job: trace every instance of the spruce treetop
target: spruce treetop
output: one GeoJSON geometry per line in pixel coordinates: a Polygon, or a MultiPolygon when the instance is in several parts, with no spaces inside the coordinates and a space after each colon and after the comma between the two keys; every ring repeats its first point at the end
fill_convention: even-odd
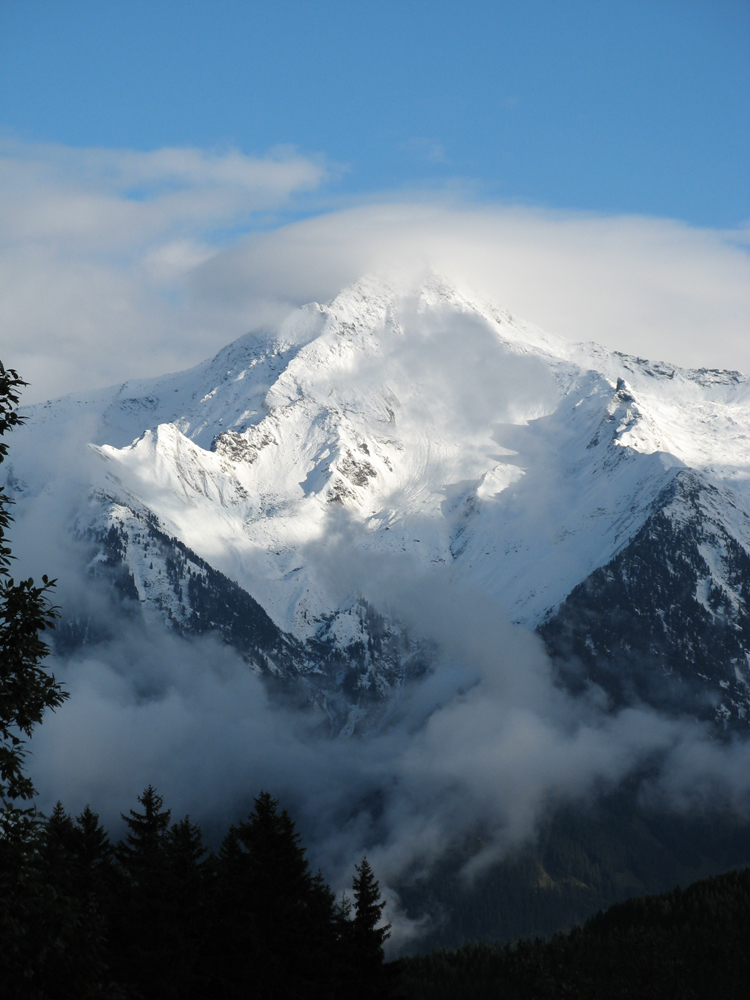
{"type": "Polygon", "coordinates": [[[354,934],[363,944],[366,940],[375,951],[379,950],[390,935],[390,924],[377,928],[387,901],[381,900],[379,884],[366,857],[363,856],[361,863],[354,866],[357,873],[353,881],[354,909],[354,934]]]}

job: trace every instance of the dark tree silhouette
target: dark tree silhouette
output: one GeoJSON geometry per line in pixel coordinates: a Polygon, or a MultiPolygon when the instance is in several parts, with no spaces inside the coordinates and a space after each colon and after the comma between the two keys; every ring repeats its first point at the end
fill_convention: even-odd
{"type": "Polygon", "coordinates": [[[265,792],[261,792],[248,819],[232,827],[223,842],[218,856],[213,946],[216,974],[223,977],[217,985],[224,997],[245,996],[249,988],[257,998],[303,998],[336,996],[335,985],[340,975],[338,956],[339,925],[334,895],[319,875],[312,876],[294,823],[286,811],[278,811],[278,801],[265,792]]]}
{"type": "Polygon", "coordinates": [[[119,978],[133,977],[143,996],[150,997],[160,988],[165,976],[164,959],[168,937],[168,906],[166,888],[166,843],[171,811],[163,809],[163,799],[150,784],[137,799],[144,811],[133,810],[121,815],[127,826],[126,837],[117,845],[116,856],[125,877],[122,895],[116,910],[111,913],[111,927],[113,966],[119,978]]]}
{"type": "MultiPolygon", "coordinates": [[[[42,663],[50,650],[40,634],[53,626],[57,613],[48,598],[54,583],[45,576],[38,587],[31,578],[16,583],[9,573],[12,556],[6,537],[12,501],[0,487],[0,942],[0,979],[6,996],[43,996],[50,983],[61,981],[59,997],[94,995],[98,973],[95,936],[90,923],[77,911],[65,838],[70,832],[61,806],[51,818],[55,832],[47,836],[41,817],[29,803],[35,794],[32,781],[24,771],[27,740],[47,710],[61,706],[67,695],[42,663]]],[[[0,364],[0,437],[24,422],[17,410],[20,389],[26,384],[15,371],[0,364]]],[[[5,459],[9,445],[0,441],[0,463],[5,459]]]]}
{"type": "Polygon", "coordinates": [[[105,891],[107,885],[111,885],[115,877],[114,870],[114,851],[106,831],[99,821],[99,816],[87,805],[76,819],[75,832],[76,851],[81,869],[81,875],[86,891],[94,892],[98,895],[105,891]]]}
{"type": "Polygon", "coordinates": [[[163,799],[150,784],[138,798],[138,802],[143,806],[143,813],[130,809],[128,815],[121,814],[128,828],[125,838],[117,847],[117,856],[126,872],[137,885],[148,885],[152,878],[159,879],[159,873],[163,866],[163,857],[171,810],[162,810],[163,799]]]}
{"type": "MultiPolygon", "coordinates": [[[[50,604],[48,595],[55,583],[44,576],[42,587],[37,587],[32,579],[23,580],[16,584],[9,574],[11,551],[4,535],[12,519],[9,509],[13,502],[0,486],[0,797],[3,806],[0,820],[3,828],[22,819],[9,800],[33,798],[33,783],[23,772],[25,749],[24,736],[29,737],[34,726],[40,722],[46,709],[60,706],[67,696],[51,674],[41,665],[50,650],[39,634],[54,625],[57,612],[50,604]]],[[[24,421],[17,411],[20,387],[26,385],[11,368],[6,370],[0,362],[0,436],[24,421]]],[[[0,441],[0,463],[5,459],[9,445],[0,441]]]]}
{"type": "Polygon", "coordinates": [[[203,951],[207,913],[207,883],[213,873],[214,857],[208,856],[200,828],[186,817],[171,826],[167,832],[164,844],[164,863],[163,898],[165,925],[164,934],[163,988],[158,995],[183,999],[193,995],[206,996],[209,992],[200,981],[199,970],[205,959],[203,951]]]}
{"type": "Polygon", "coordinates": [[[384,943],[390,935],[390,924],[379,926],[386,901],[381,899],[379,885],[365,855],[359,865],[355,865],[356,875],[353,881],[354,915],[351,928],[352,948],[352,957],[355,979],[362,997],[382,997],[387,995],[387,983],[384,965],[384,943]]]}

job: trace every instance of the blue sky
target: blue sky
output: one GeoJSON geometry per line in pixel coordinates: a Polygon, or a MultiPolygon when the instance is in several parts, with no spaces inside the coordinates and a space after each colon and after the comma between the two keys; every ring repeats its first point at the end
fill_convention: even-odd
{"type": "Polygon", "coordinates": [[[745,0],[442,2],[307,2],[0,0],[0,321],[4,354],[32,383],[28,401],[188,366],[259,323],[274,322],[291,307],[313,299],[325,301],[367,270],[387,266],[433,267],[552,332],[690,366],[750,368],[750,4],[745,0]]]}
{"type": "Polygon", "coordinates": [[[7,136],[72,145],[152,150],[162,146],[233,147],[256,155],[287,143],[342,167],[326,193],[354,198],[405,187],[461,186],[482,198],[511,199],[555,208],[653,214],[713,227],[733,227],[750,219],[750,4],[741,0],[662,0],[615,2],[388,2],[167,2],[98,2],[5,0],[0,11],[0,125],[7,136]]]}

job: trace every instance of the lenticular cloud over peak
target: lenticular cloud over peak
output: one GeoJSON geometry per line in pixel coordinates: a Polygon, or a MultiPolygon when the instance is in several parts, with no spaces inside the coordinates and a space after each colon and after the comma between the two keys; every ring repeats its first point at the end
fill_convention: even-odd
{"type": "Polygon", "coordinates": [[[513,204],[483,203],[461,188],[426,195],[424,191],[373,194],[368,204],[342,208],[326,188],[341,169],[319,156],[284,147],[255,157],[231,149],[165,148],[148,151],[73,148],[3,141],[4,178],[0,199],[5,224],[0,247],[0,313],[7,338],[6,356],[31,384],[26,398],[36,402],[74,390],[105,386],[130,377],[149,377],[197,363],[257,324],[275,327],[294,309],[310,301],[328,302],[367,272],[385,270],[410,277],[431,269],[552,333],[687,367],[722,367],[750,371],[746,332],[750,310],[746,230],[708,230],[667,219],[555,211],[513,204]]]}

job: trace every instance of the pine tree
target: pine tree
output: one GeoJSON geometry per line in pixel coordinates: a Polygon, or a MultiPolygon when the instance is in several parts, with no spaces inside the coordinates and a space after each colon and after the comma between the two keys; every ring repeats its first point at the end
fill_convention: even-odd
{"type": "Polygon", "coordinates": [[[258,998],[272,997],[279,981],[286,981],[289,971],[285,960],[290,941],[297,937],[297,910],[309,891],[309,872],[299,838],[287,813],[277,811],[278,802],[264,791],[254,801],[255,808],[247,819],[231,827],[220,848],[218,863],[218,884],[219,901],[216,925],[219,935],[216,946],[226,981],[223,988],[231,997],[252,986],[258,998]]]}
{"type": "Polygon", "coordinates": [[[137,799],[144,811],[129,810],[129,815],[121,814],[128,828],[125,840],[118,845],[117,855],[123,867],[134,883],[145,886],[154,878],[158,879],[160,871],[163,867],[166,835],[172,810],[162,810],[163,799],[150,784],[137,799]]]}
{"type": "Polygon", "coordinates": [[[381,899],[379,885],[365,855],[359,865],[355,865],[356,875],[353,881],[354,909],[353,927],[355,940],[365,949],[383,961],[383,944],[390,935],[391,924],[378,927],[386,901],[381,899]]]}
{"type": "Polygon", "coordinates": [[[76,850],[85,878],[91,887],[91,891],[98,891],[100,885],[112,881],[114,851],[106,831],[99,821],[99,817],[87,804],[82,813],[76,818],[75,826],[76,850]]]}
{"type": "Polygon", "coordinates": [[[185,888],[198,884],[207,849],[203,843],[202,831],[199,826],[190,822],[190,818],[187,816],[173,824],[168,830],[164,845],[167,861],[167,867],[174,882],[185,888]]]}
{"type": "Polygon", "coordinates": [[[215,993],[226,997],[245,996],[250,988],[257,999],[283,997],[289,1000],[336,996],[339,927],[335,897],[320,875],[312,875],[293,820],[271,795],[261,791],[247,820],[231,827],[222,844],[217,862],[212,949],[215,955],[215,993]]]}
{"type": "Polygon", "coordinates": [[[163,808],[163,799],[150,784],[137,799],[144,811],[130,810],[128,815],[122,814],[127,827],[126,837],[117,845],[116,854],[125,879],[120,905],[111,915],[111,934],[113,962],[118,978],[133,981],[145,997],[161,996],[166,976],[165,963],[169,952],[170,932],[168,917],[167,833],[171,812],[163,808]]]}
{"type": "Polygon", "coordinates": [[[356,874],[353,880],[354,912],[351,929],[351,960],[357,995],[363,997],[384,997],[388,995],[388,984],[384,966],[384,943],[390,935],[391,924],[379,926],[386,901],[381,899],[379,885],[365,855],[360,864],[355,866],[356,874]]]}
{"type": "Polygon", "coordinates": [[[45,839],[50,850],[61,849],[71,854],[75,851],[76,834],[73,821],[59,800],[58,800],[45,824],[45,839]]]}
{"type": "Polygon", "coordinates": [[[113,988],[110,984],[106,959],[106,926],[95,895],[88,887],[80,852],[79,831],[59,800],[44,824],[37,862],[44,881],[52,890],[46,914],[47,926],[48,954],[44,970],[38,977],[37,987],[44,997],[71,998],[108,996],[113,988]]]}
{"type": "Polygon", "coordinates": [[[207,850],[204,844],[201,829],[187,817],[169,827],[165,840],[165,877],[163,890],[165,913],[165,960],[163,966],[164,989],[160,996],[183,999],[194,995],[205,996],[208,992],[205,983],[201,984],[201,967],[205,962],[204,947],[207,919],[207,881],[213,868],[214,856],[206,858],[207,850]]]}

